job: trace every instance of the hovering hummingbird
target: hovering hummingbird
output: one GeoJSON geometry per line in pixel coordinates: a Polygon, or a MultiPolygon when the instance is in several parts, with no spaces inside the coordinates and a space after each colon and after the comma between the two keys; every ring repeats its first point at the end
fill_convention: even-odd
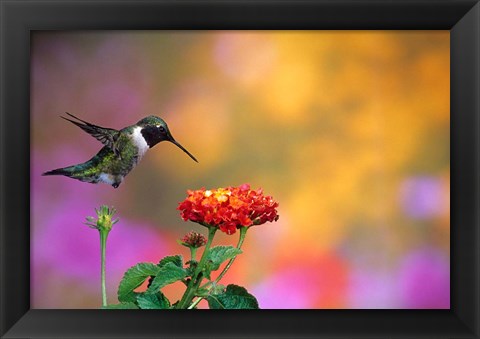
{"type": "Polygon", "coordinates": [[[41,175],[62,175],[85,182],[96,184],[102,182],[111,185],[115,188],[119,187],[125,177],[140,161],[148,149],[163,141],[167,141],[171,142],[177,146],[190,156],[194,161],[198,162],[197,159],[173,138],[165,121],[159,117],[153,116],[146,117],[139,121],[135,124],[119,130],[101,127],[87,122],[67,112],[65,113],[78,121],[75,121],[64,117],[60,117],[73,123],[94,137],[105,145],[96,155],[86,162],[68,167],[55,169],[44,173],[41,175]]]}

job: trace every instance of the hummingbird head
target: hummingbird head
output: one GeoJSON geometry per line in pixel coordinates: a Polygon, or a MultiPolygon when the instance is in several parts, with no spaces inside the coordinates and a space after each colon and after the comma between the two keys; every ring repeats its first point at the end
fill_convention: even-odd
{"type": "Polygon", "coordinates": [[[176,145],[191,157],[194,161],[198,162],[196,158],[189,152],[179,143],[174,139],[169,130],[167,123],[162,119],[154,115],[143,118],[136,125],[142,128],[140,132],[150,148],[162,141],[168,141],[176,145]]]}

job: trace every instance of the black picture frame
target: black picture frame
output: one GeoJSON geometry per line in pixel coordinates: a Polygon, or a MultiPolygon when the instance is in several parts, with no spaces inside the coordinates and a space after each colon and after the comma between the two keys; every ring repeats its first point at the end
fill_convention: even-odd
{"type": "Polygon", "coordinates": [[[1,45],[0,186],[1,257],[0,335],[6,338],[47,337],[51,338],[108,337],[112,338],[169,337],[270,337],[274,338],[299,337],[392,337],[479,338],[480,301],[479,286],[479,169],[480,57],[480,3],[471,0],[391,1],[360,0],[336,1],[291,0],[277,1],[90,1],[0,0],[1,45]],[[30,31],[35,30],[91,30],[110,30],[153,29],[435,29],[450,30],[451,36],[451,310],[292,310],[168,312],[145,311],[63,310],[30,310],[29,198],[30,144],[29,96],[30,31]]]}

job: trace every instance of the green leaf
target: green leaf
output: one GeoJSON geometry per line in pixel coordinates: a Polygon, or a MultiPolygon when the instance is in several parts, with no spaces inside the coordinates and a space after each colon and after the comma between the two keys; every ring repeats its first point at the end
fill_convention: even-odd
{"type": "Polygon", "coordinates": [[[135,303],[131,302],[121,302],[123,303],[116,304],[112,304],[105,306],[102,307],[102,309],[137,309],[139,308],[135,303]]]}
{"type": "Polygon", "coordinates": [[[225,291],[225,286],[221,284],[214,284],[210,290],[209,293],[211,295],[223,294],[225,291]]]}
{"type": "Polygon", "coordinates": [[[195,272],[198,265],[198,261],[194,260],[190,260],[185,263],[185,264],[189,266],[186,269],[187,273],[187,277],[188,276],[192,277],[195,272]]]}
{"type": "Polygon", "coordinates": [[[221,264],[225,261],[229,259],[233,258],[242,253],[242,251],[232,246],[217,246],[212,248],[211,248],[207,256],[207,259],[210,263],[210,270],[213,271],[218,270],[221,264]]]}
{"type": "Polygon", "coordinates": [[[140,308],[143,309],[166,309],[170,308],[170,303],[163,293],[159,292],[158,292],[154,294],[143,293],[138,295],[137,298],[137,302],[140,308]]]}
{"type": "Polygon", "coordinates": [[[226,287],[223,285],[213,282],[211,288],[198,288],[195,294],[197,296],[205,298],[211,295],[223,294],[225,291],[226,287]]]}
{"type": "Polygon", "coordinates": [[[204,297],[204,298],[208,296],[210,293],[210,291],[206,288],[200,288],[195,292],[195,296],[204,297]]]}
{"type": "Polygon", "coordinates": [[[118,292],[118,297],[119,301],[124,302],[132,302],[136,301],[136,296],[138,293],[133,292],[136,288],[142,284],[148,277],[152,276],[156,276],[160,270],[158,266],[152,263],[140,263],[132,267],[127,270],[119,285],[118,292]]]}
{"type": "Polygon", "coordinates": [[[170,262],[181,268],[183,267],[183,259],[181,255],[176,255],[172,256],[167,256],[160,260],[160,261],[158,265],[160,267],[166,266],[165,265],[170,262]]]}
{"type": "Polygon", "coordinates": [[[160,268],[147,291],[150,293],[154,293],[165,286],[185,278],[187,273],[185,269],[182,268],[171,262],[167,262],[165,265],[160,268]]]}
{"type": "Polygon", "coordinates": [[[253,295],[249,294],[247,290],[243,287],[231,284],[227,286],[227,287],[224,293],[213,295],[208,296],[207,299],[210,309],[259,309],[258,303],[256,299],[253,295]]]}
{"type": "Polygon", "coordinates": [[[211,248],[207,256],[207,262],[204,267],[204,274],[207,279],[211,279],[210,276],[211,271],[218,270],[221,264],[225,261],[233,258],[242,253],[242,251],[232,246],[217,246],[212,248],[211,248]]]}

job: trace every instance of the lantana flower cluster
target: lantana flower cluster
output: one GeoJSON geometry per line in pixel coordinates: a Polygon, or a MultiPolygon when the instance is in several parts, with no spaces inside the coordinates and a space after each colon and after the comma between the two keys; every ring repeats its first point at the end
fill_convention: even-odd
{"type": "Polygon", "coordinates": [[[252,190],[249,184],[244,184],[238,187],[230,187],[207,190],[203,188],[199,190],[188,190],[186,199],[180,203],[177,209],[181,211],[181,216],[185,221],[189,220],[207,226],[217,227],[223,232],[229,234],[233,234],[241,227],[248,227],[278,220],[279,216],[277,212],[278,203],[270,196],[263,195],[263,189],[252,190]]]}

